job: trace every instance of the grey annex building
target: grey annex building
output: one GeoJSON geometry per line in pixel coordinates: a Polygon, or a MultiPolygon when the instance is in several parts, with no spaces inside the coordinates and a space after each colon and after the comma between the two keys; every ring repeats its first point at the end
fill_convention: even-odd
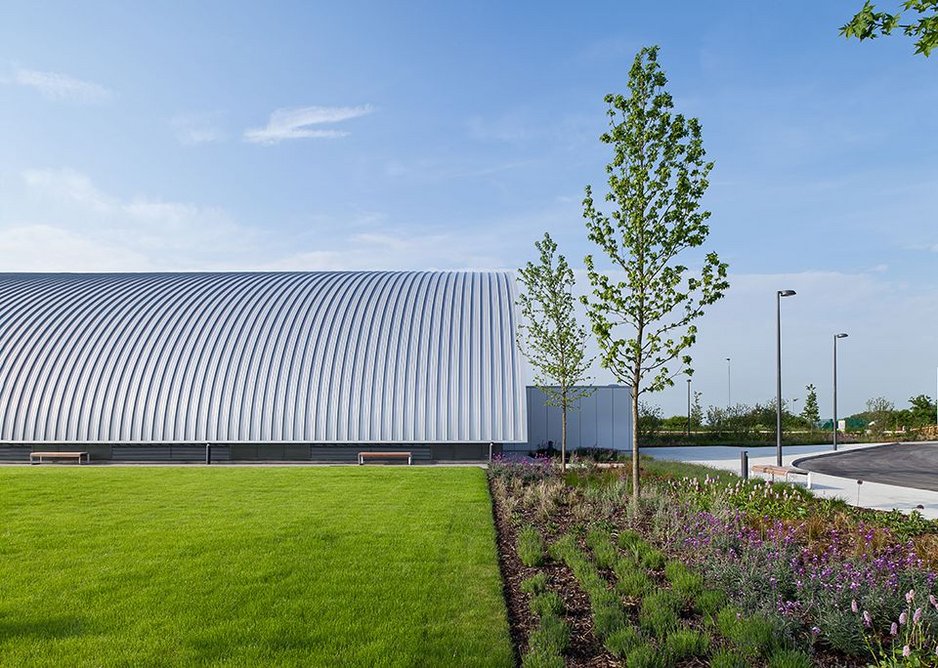
{"type": "MultiPolygon", "coordinates": [[[[354,461],[356,452],[409,449],[416,460],[485,459],[491,443],[496,452],[528,447],[528,400],[517,346],[514,278],[505,272],[247,272],[235,273],[0,274],[0,459],[25,461],[32,450],[85,450],[93,460],[199,460],[209,443],[215,460],[354,461]]],[[[628,406],[627,393],[609,402],[628,406]]],[[[537,425],[548,419],[540,405],[537,425]]]]}

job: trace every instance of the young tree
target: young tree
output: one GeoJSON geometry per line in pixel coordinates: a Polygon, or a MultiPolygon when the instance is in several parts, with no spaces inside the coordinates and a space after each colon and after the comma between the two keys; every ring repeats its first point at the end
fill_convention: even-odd
{"type": "Polygon", "coordinates": [[[703,412],[700,400],[703,392],[695,391],[693,393],[693,402],[691,412],[691,428],[698,429],[702,427],[703,421],[703,412]]]}
{"type": "Polygon", "coordinates": [[[599,210],[588,185],[583,205],[588,235],[623,276],[620,280],[598,270],[591,254],[585,258],[592,295],[582,298],[601,350],[601,362],[619,381],[632,386],[632,461],[633,499],[639,496],[639,456],[637,423],[640,395],[673,385],[673,378],[682,372],[691,375],[689,348],[696,340],[697,330],[693,322],[704,313],[704,308],[721,298],[728,287],[726,266],[713,251],[704,255],[699,272],[694,272],[676,259],[683,251],[701,246],[707,238],[709,212],[701,210],[699,202],[705,192],[713,162],[706,162],[699,121],[672,113],[673,101],[665,86],[668,81],[657,61],[658,47],[648,47],[637,53],[629,75],[629,95],[607,94],[609,130],[599,138],[612,146],[613,158],[607,167],[609,191],[604,200],[614,207],[610,215],[599,210]]]}
{"type": "Polygon", "coordinates": [[[524,290],[517,298],[523,318],[518,331],[518,343],[534,370],[534,382],[546,395],[548,405],[557,406],[561,409],[561,450],[562,470],[566,468],[567,412],[580,398],[589,394],[591,390],[578,386],[589,380],[588,371],[593,359],[586,357],[585,346],[587,335],[586,328],[576,322],[572,289],[575,283],[574,275],[563,255],[557,255],[557,245],[546,232],[542,241],[534,243],[541,256],[538,265],[530,262],[517,273],[524,290]]]}
{"type": "Polygon", "coordinates": [[[856,38],[860,40],[873,39],[882,35],[890,35],[897,27],[907,36],[915,39],[915,53],[928,57],[933,49],[938,48],[938,0],[903,0],[901,9],[897,12],[877,11],[876,7],[870,0],[866,0],[863,6],[848,23],[841,27],[840,34],[848,38],[856,38]],[[903,19],[904,13],[908,22],[900,23],[903,19]]]}
{"type": "Polygon", "coordinates": [[[895,408],[894,403],[881,396],[867,399],[865,415],[869,421],[868,428],[869,432],[878,437],[882,436],[885,431],[891,426],[892,419],[895,412],[895,408]]]}
{"type": "Polygon", "coordinates": [[[806,388],[807,393],[801,416],[809,424],[812,431],[815,429],[819,420],[819,406],[818,406],[816,389],[813,384],[808,384],[806,388]]]}

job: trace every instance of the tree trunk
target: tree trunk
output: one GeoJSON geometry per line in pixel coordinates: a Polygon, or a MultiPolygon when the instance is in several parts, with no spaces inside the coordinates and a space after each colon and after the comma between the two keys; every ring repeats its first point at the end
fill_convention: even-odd
{"type": "Polygon", "coordinates": [[[632,414],[631,418],[632,424],[632,463],[633,503],[637,509],[639,497],[640,484],[639,479],[639,456],[638,433],[639,405],[637,387],[631,387],[632,395],[632,414]]]}
{"type": "Polygon", "coordinates": [[[565,399],[562,408],[562,427],[561,450],[561,464],[562,472],[566,472],[566,454],[567,432],[567,409],[566,402],[565,399]]]}

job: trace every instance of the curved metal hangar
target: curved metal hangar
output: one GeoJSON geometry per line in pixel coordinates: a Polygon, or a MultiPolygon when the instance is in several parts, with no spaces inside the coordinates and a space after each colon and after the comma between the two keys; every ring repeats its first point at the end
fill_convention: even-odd
{"type": "Polygon", "coordinates": [[[507,272],[294,272],[284,273],[15,274],[0,274],[0,439],[5,459],[26,459],[30,450],[87,450],[93,459],[200,459],[210,442],[215,459],[236,459],[354,461],[357,451],[412,450],[415,460],[476,459],[488,455],[489,445],[526,441],[525,391],[515,344],[514,284],[507,272]]]}

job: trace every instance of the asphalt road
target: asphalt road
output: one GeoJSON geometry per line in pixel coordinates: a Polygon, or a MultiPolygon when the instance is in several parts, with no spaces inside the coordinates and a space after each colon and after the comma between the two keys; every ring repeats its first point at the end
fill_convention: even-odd
{"type": "Polygon", "coordinates": [[[799,468],[821,474],[853,479],[934,491],[938,491],[938,443],[934,442],[912,443],[892,444],[870,448],[813,457],[799,460],[795,463],[799,468]]]}

